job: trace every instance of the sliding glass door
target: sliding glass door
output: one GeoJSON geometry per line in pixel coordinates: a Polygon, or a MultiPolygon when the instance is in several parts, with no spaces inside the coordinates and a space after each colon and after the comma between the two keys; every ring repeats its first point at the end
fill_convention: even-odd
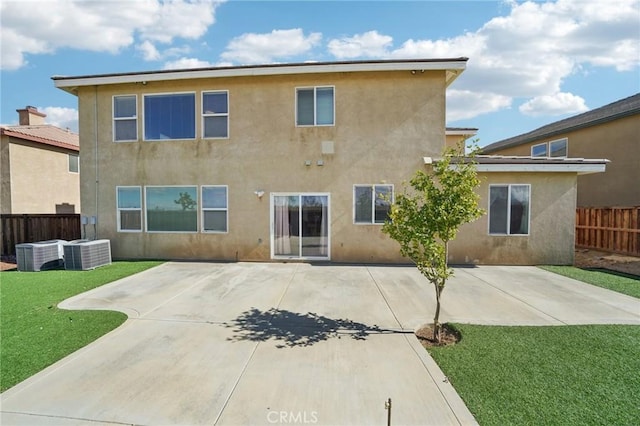
{"type": "Polygon", "coordinates": [[[329,256],[329,194],[290,194],[271,194],[271,250],[273,258],[322,259],[327,260],[329,256]]]}

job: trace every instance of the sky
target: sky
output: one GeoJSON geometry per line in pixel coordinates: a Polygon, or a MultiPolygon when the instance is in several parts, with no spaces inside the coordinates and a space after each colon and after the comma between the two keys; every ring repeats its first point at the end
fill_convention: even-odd
{"type": "Polygon", "coordinates": [[[323,61],[468,57],[467,68],[447,89],[447,126],[478,128],[478,145],[483,146],[604,105],[640,92],[640,0],[553,0],[381,1],[109,0],[1,0],[0,5],[0,124],[17,124],[17,110],[31,104],[47,114],[47,123],[78,131],[77,98],[53,86],[52,75],[74,76],[200,67],[323,61]]]}

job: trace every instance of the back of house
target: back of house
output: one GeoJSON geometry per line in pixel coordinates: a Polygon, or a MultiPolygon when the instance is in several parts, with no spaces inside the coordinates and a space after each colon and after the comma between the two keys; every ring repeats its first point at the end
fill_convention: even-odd
{"type": "Polygon", "coordinates": [[[466,58],[372,61],[266,65],[53,78],[56,86],[78,96],[81,150],[81,195],[84,216],[96,216],[96,235],[87,236],[111,239],[114,258],[143,258],[239,260],[297,259],[348,262],[402,262],[396,243],[380,232],[394,195],[417,169],[424,168],[423,157],[441,155],[445,139],[445,90],[466,67],[466,58]]]}

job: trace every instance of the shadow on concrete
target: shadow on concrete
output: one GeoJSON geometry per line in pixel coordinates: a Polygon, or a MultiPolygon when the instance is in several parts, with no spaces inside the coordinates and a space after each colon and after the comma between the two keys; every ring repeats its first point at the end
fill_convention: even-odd
{"type": "Polygon", "coordinates": [[[371,334],[402,333],[413,333],[408,331],[398,330],[382,329],[376,325],[371,326],[346,319],[334,319],[313,313],[302,314],[274,308],[264,311],[254,308],[244,312],[231,322],[224,325],[232,329],[237,334],[227,339],[233,341],[252,341],[259,342],[274,339],[282,343],[276,346],[280,348],[291,347],[304,347],[333,338],[349,337],[356,340],[364,340],[371,334]]]}

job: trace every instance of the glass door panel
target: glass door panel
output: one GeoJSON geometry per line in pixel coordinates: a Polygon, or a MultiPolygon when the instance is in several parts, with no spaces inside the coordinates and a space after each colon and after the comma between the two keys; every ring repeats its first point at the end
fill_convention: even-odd
{"type": "Polygon", "coordinates": [[[273,256],[287,258],[329,258],[329,245],[328,241],[329,231],[329,195],[318,195],[296,194],[294,195],[272,195],[273,212],[272,238],[273,256]]]}
{"type": "Polygon", "coordinates": [[[301,228],[302,232],[301,245],[302,257],[326,257],[328,253],[327,248],[328,196],[302,196],[301,228]]]}
{"type": "Polygon", "coordinates": [[[299,230],[299,196],[274,196],[274,254],[278,256],[287,256],[298,257],[300,253],[299,230]]]}

